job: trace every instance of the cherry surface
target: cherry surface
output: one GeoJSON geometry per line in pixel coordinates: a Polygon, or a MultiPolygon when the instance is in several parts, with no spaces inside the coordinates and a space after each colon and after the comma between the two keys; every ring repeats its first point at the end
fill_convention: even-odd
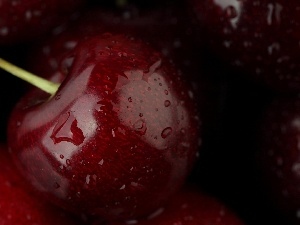
{"type": "Polygon", "coordinates": [[[34,224],[39,225],[51,225],[55,224],[60,225],[80,225],[80,219],[76,219],[72,214],[72,216],[48,203],[43,201],[26,187],[23,179],[20,175],[13,163],[7,149],[6,145],[2,144],[0,146],[0,193],[1,191],[0,200],[0,225],[30,225],[34,224]]]}
{"type": "MultiPolygon", "coordinates": [[[[225,205],[215,198],[208,195],[197,188],[192,186],[186,185],[183,189],[174,196],[165,206],[160,208],[154,213],[146,218],[142,220],[136,221],[127,221],[127,223],[122,223],[123,224],[132,224],[149,225],[153,224],[158,225],[172,225],[176,224],[185,225],[206,225],[210,224],[219,225],[240,225],[244,224],[238,216],[230,209],[225,205]]],[[[121,223],[113,223],[108,223],[108,225],[121,225],[121,223]]]]}
{"type": "Polygon", "coordinates": [[[10,45],[38,39],[40,36],[50,32],[53,28],[64,23],[68,20],[68,17],[82,6],[84,2],[83,0],[3,0],[0,4],[0,45],[10,45]]]}
{"type": "Polygon", "coordinates": [[[286,1],[280,0],[275,2],[270,0],[255,1],[247,0],[243,1],[235,0],[207,0],[203,1],[191,0],[190,4],[194,22],[197,23],[201,37],[206,36],[210,47],[214,51],[225,60],[243,73],[247,74],[250,78],[262,83],[273,89],[283,91],[296,91],[300,89],[299,39],[300,35],[299,30],[300,26],[299,22],[299,9],[300,3],[296,0],[286,1]]]}
{"type": "Polygon", "coordinates": [[[199,145],[199,116],[190,92],[174,66],[158,52],[137,39],[120,35],[103,34],[89,39],[81,43],[66,57],[72,62],[68,75],[55,95],[51,98],[38,90],[33,90],[21,100],[13,111],[8,126],[8,141],[16,165],[37,191],[56,204],[71,211],[111,219],[130,219],[149,213],[161,205],[183,185],[195,162],[199,145]]]}
{"type": "Polygon", "coordinates": [[[261,148],[258,154],[259,166],[262,176],[262,182],[265,186],[266,195],[274,202],[277,207],[278,211],[283,212],[291,220],[289,224],[300,224],[299,214],[300,202],[300,187],[299,164],[300,166],[299,140],[300,126],[299,128],[300,114],[300,100],[298,97],[282,96],[274,99],[268,106],[262,119],[261,130],[259,137],[261,148]]]}
{"type": "Polygon", "coordinates": [[[82,12],[78,19],[68,24],[65,30],[58,34],[54,35],[36,47],[38,52],[33,54],[30,52],[31,61],[29,64],[32,71],[38,74],[49,74],[49,71],[56,71],[57,67],[57,63],[62,55],[74,48],[79,40],[91,36],[108,32],[116,34],[125,33],[140,38],[149,43],[162,52],[162,54],[170,58],[188,79],[192,81],[194,86],[200,83],[201,77],[201,71],[199,71],[199,63],[202,60],[194,42],[192,40],[192,30],[189,25],[189,21],[183,4],[175,4],[164,5],[151,8],[143,8],[131,4],[121,8],[99,7],[94,7],[82,12]],[[46,65],[34,63],[42,57],[46,60],[46,65]]]}
{"type": "Polygon", "coordinates": [[[130,4],[120,8],[100,7],[99,5],[89,8],[81,13],[78,19],[68,24],[65,30],[58,34],[55,34],[44,41],[39,43],[30,50],[29,53],[27,66],[31,71],[44,77],[51,77],[57,81],[65,77],[70,65],[70,60],[66,56],[77,44],[82,39],[107,32],[115,34],[125,33],[139,38],[148,43],[159,51],[173,63],[174,63],[184,78],[191,86],[192,92],[198,103],[202,115],[206,114],[204,123],[209,123],[209,117],[214,114],[213,109],[216,100],[214,95],[215,89],[219,87],[215,82],[210,80],[212,74],[205,71],[205,66],[207,55],[203,56],[193,40],[193,33],[189,22],[185,4],[181,3],[170,3],[148,8],[142,8],[136,5],[130,4]]]}

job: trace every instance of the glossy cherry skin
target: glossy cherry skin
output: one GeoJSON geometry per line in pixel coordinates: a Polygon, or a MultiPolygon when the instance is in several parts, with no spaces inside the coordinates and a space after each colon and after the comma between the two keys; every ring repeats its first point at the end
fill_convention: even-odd
{"type": "Polygon", "coordinates": [[[300,153],[299,149],[300,121],[300,99],[296,97],[289,98],[285,97],[280,97],[282,98],[275,99],[266,109],[262,122],[262,128],[259,134],[260,146],[260,150],[258,154],[258,159],[260,171],[262,175],[263,184],[265,185],[266,192],[279,210],[285,214],[291,219],[291,223],[300,224],[299,214],[300,202],[300,153]]]}
{"type": "Polygon", "coordinates": [[[149,43],[175,63],[178,68],[182,71],[183,75],[193,83],[193,86],[197,86],[193,91],[201,90],[200,86],[203,73],[199,70],[199,66],[203,60],[199,58],[199,51],[195,50],[195,44],[192,40],[192,35],[186,13],[183,9],[182,4],[174,4],[167,7],[162,6],[148,9],[142,9],[132,5],[123,8],[113,9],[109,9],[97,7],[85,11],[81,13],[77,20],[70,23],[61,33],[53,35],[30,52],[29,68],[36,73],[47,77],[52,74],[57,72],[61,58],[75,47],[79,40],[90,36],[97,35],[107,32],[115,34],[125,33],[140,38],[149,43]],[[44,63],[35,63],[42,60],[44,60],[44,63]]]}
{"type": "Polygon", "coordinates": [[[79,8],[79,6],[83,5],[83,0],[19,0],[15,1],[9,0],[2,0],[0,4],[0,45],[4,45],[22,43],[26,41],[31,41],[40,37],[40,36],[50,32],[55,26],[61,25],[66,22],[67,18],[79,8]]]}
{"type": "Polygon", "coordinates": [[[193,12],[193,16],[197,23],[202,38],[206,33],[210,48],[214,51],[226,61],[254,79],[273,89],[283,91],[297,91],[300,87],[300,66],[299,59],[300,55],[299,50],[300,26],[299,22],[300,16],[299,10],[300,2],[296,0],[285,1],[281,0],[277,1],[265,0],[258,1],[246,0],[241,1],[237,0],[205,0],[203,1],[191,0],[190,4],[193,12]]]}
{"type": "Polygon", "coordinates": [[[16,165],[37,191],[56,204],[71,211],[109,219],[130,219],[150,213],[162,204],[182,186],[196,159],[198,150],[198,141],[199,117],[189,91],[173,65],[149,46],[136,39],[119,35],[105,34],[91,38],[77,46],[72,53],[73,61],[68,74],[55,95],[51,98],[37,90],[30,93],[19,102],[13,111],[8,126],[8,141],[16,165]]]}
{"type": "MultiPolygon", "coordinates": [[[[134,224],[143,225],[173,225],[177,224],[184,225],[211,225],[209,224],[218,225],[242,225],[244,224],[240,218],[230,209],[224,204],[217,199],[203,192],[195,187],[187,186],[187,185],[179,192],[164,206],[160,208],[154,213],[146,218],[136,221],[127,221],[127,223],[108,223],[108,225],[134,224]]],[[[96,225],[96,223],[92,225],[96,225]]]]}
{"type": "Polygon", "coordinates": [[[60,209],[55,207],[47,202],[44,202],[29,189],[17,170],[12,161],[7,148],[4,144],[0,144],[0,193],[1,191],[0,200],[0,225],[30,225],[34,224],[41,225],[51,225],[55,224],[62,225],[80,225],[80,219],[73,217],[60,209]]]}

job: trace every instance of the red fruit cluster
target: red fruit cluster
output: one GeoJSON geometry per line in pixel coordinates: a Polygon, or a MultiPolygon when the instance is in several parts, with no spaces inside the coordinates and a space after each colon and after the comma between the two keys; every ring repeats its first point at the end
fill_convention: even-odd
{"type": "Polygon", "coordinates": [[[299,138],[300,132],[300,105],[298,96],[300,85],[299,41],[300,5],[296,0],[286,1],[190,0],[140,1],[44,0],[8,0],[0,2],[0,68],[4,68],[6,59],[51,82],[55,90],[45,91],[21,82],[1,71],[0,82],[8,87],[0,89],[2,105],[0,124],[0,225],[39,224],[57,224],[118,225],[132,224],[183,225],[225,225],[300,224],[299,138]]]}

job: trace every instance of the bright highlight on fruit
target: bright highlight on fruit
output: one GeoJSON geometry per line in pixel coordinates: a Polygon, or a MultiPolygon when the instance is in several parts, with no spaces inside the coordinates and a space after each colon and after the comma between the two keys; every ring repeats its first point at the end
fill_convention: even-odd
{"type": "MultiPolygon", "coordinates": [[[[175,65],[149,45],[139,39],[121,35],[106,34],[81,40],[74,49],[59,60],[59,64],[73,56],[64,80],[56,92],[57,84],[52,90],[53,97],[51,98],[43,92],[35,88],[25,95],[16,105],[11,114],[8,126],[8,144],[11,149],[11,154],[21,173],[39,194],[56,205],[79,215],[85,214],[111,220],[134,219],[149,214],[159,207],[181,188],[195,163],[199,147],[200,131],[200,118],[196,104],[190,89],[181,76],[175,65]]],[[[53,75],[61,73],[59,65],[53,75]]]]}

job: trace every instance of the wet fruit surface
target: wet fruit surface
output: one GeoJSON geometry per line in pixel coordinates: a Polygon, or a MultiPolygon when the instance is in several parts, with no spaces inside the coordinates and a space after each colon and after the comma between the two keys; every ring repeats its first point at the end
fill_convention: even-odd
{"type": "Polygon", "coordinates": [[[37,224],[60,224],[52,220],[58,219],[49,208],[50,219],[40,203],[45,199],[57,205],[55,212],[64,208],[75,213],[77,222],[89,225],[135,224],[198,225],[208,224],[286,225],[299,225],[298,172],[298,117],[299,59],[299,3],[295,0],[286,1],[212,0],[195,1],[169,0],[162,1],[120,0],[89,0],[79,13],[72,14],[71,21],[64,20],[64,25],[52,30],[47,27],[57,16],[67,18],[68,13],[54,13],[54,1],[35,1],[35,6],[29,5],[34,1],[28,0],[6,1],[0,3],[0,26],[3,43],[0,36],[0,57],[37,75],[62,84],[57,93],[51,96],[36,89],[24,94],[31,86],[0,70],[1,96],[0,140],[6,141],[8,137],[14,164],[10,163],[14,170],[18,168],[27,179],[22,187],[9,179],[15,177],[7,170],[0,171],[0,179],[4,176],[6,186],[0,186],[0,218],[11,219],[15,208],[20,216],[12,224],[26,224],[29,218],[37,224]],[[267,110],[263,122],[260,117],[272,99],[281,96],[278,90],[293,92],[281,99],[276,100],[267,110]],[[19,192],[28,197],[33,192],[28,188],[39,194],[40,200],[37,205],[30,203],[31,196],[23,201],[19,192]],[[186,189],[180,192],[180,186],[192,183],[197,185],[194,190],[186,189]],[[15,22],[10,30],[3,22],[5,18],[15,22]],[[36,23],[44,27],[34,29],[28,27],[36,23]],[[44,21],[47,12],[51,12],[52,19],[44,21]],[[49,32],[46,36],[39,36],[44,28],[49,32]],[[1,5],[10,8],[1,14],[1,5]],[[27,33],[17,37],[19,29],[27,33]],[[34,42],[31,38],[36,33],[39,37],[34,42]],[[30,10],[25,10],[24,2],[28,3],[30,10]],[[16,197],[23,202],[14,204],[16,197]],[[11,108],[24,93],[14,109],[11,108]],[[7,128],[8,115],[12,112],[7,128]],[[193,105],[198,102],[198,111],[193,105]],[[200,122],[201,133],[197,134],[200,122]],[[263,132],[257,134],[262,125],[263,132]],[[34,212],[28,211],[33,205],[34,212]],[[39,9],[38,3],[45,5],[39,9]]]}
{"type": "Polygon", "coordinates": [[[127,221],[127,223],[109,223],[109,225],[133,224],[148,225],[154,224],[159,225],[168,225],[172,224],[191,225],[213,224],[216,225],[242,225],[243,223],[229,208],[214,198],[201,191],[197,188],[189,186],[186,186],[173,197],[165,206],[160,208],[155,212],[143,220],[137,221],[127,221]]]}
{"type": "Polygon", "coordinates": [[[212,49],[224,59],[243,73],[248,73],[250,77],[263,83],[274,89],[284,91],[297,91],[300,86],[299,41],[300,33],[299,34],[300,5],[299,1],[295,0],[289,1],[273,1],[267,0],[259,1],[217,0],[206,0],[200,3],[198,0],[191,0],[191,7],[201,32],[201,36],[207,36],[210,43],[210,48],[212,49]]]}
{"type": "Polygon", "coordinates": [[[1,191],[0,200],[0,225],[11,225],[22,224],[26,225],[39,224],[50,225],[55,224],[62,225],[66,224],[75,225],[75,224],[80,225],[76,222],[76,219],[57,208],[47,202],[42,201],[36,196],[28,189],[27,189],[23,179],[22,179],[11,160],[11,157],[8,152],[7,146],[1,143],[0,150],[0,193],[1,191]]]}
{"type": "Polygon", "coordinates": [[[300,120],[300,99],[296,97],[290,98],[282,97],[274,100],[267,108],[262,122],[262,131],[260,134],[261,146],[261,150],[258,155],[259,162],[263,183],[265,183],[267,192],[270,198],[277,206],[277,208],[284,212],[293,222],[297,221],[296,224],[299,224],[299,206],[300,208],[299,189],[300,182],[299,175],[299,168],[300,164],[299,157],[299,138],[300,128],[299,124],[300,120]]]}
{"type": "Polygon", "coordinates": [[[73,13],[78,9],[80,5],[84,5],[82,0],[72,0],[74,1],[66,0],[61,1],[53,0],[2,0],[0,3],[0,45],[3,45],[20,43],[37,39],[42,35],[50,32],[50,30],[57,26],[61,25],[67,21],[69,16],[73,13]]]}
{"type": "Polygon", "coordinates": [[[12,114],[9,125],[9,142],[15,162],[28,180],[34,185],[35,189],[57,204],[71,211],[112,219],[124,219],[134,218],[148,213],[157,208],[181,187],[194,164],[199,146],[199,117],[190,91],[185,85],[175,68],[163,57],[149,46],[135,39],[121,35],[104,34],[90,39],[78,45],[68,56],[73,62],[68,75],[55,95],[51,98],[47,95],[35,90],[24,97],[18,104],[12,114]]]}

